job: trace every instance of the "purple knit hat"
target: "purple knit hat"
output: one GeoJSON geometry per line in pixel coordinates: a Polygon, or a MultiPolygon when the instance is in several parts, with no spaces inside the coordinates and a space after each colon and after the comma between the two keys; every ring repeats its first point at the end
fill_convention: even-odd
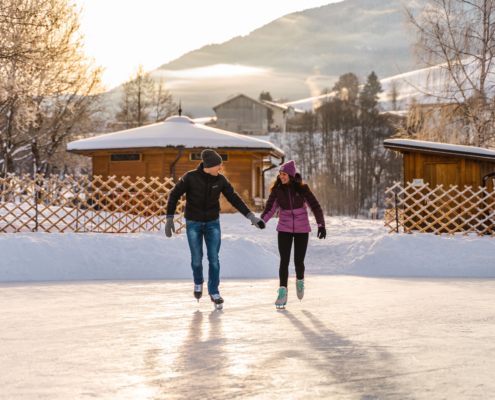
{"type": "Polygon", "coordinates": [[[289,175],[293,177],[297,176],[296,175],[296,169],[295,162],[292,160],[285,163],[280,167],[279,172],[284,172],[289,175]]]}

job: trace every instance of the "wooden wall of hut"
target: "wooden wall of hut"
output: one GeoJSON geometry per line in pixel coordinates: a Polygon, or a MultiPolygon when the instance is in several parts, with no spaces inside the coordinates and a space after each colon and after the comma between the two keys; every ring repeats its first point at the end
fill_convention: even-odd
{"type": "MultiPolygon", "coordinates": [[[[93,154],[93,176],[101,175],[105,179],[109,176],[129,176],[133,182],[138,177],[146,177],[147,182],[156,177],[161,181],[171,176],[171,165],[176,159],[178,154],[177,150],[147,150],[144,151],[100,152],[93,154]],[[112,154],[130,154],[138,152],[141,156],[141,161],[111,161],[112,154]]],[[[260,152],[217,151],[221,154],[228,154],[228,161],[224,161],[222,172],[230,181],[238,193],[249,206],[253,208],[253,197],[261,197],[261,178],[263,157],[269,154],[260,152]]],[[[189,159],[191,153],[198,154],[200,150],[184,150],[179,160],[175,165],[175,176],[177,181],[188,171],[196,169],[200,162],[189,159]]],[[[220,199],[222,213],[228,213],[237,212],[222,195],[220,199]]]]}
{"type": "MultiPolygon", "coordinates": [[[[463,157],[437,155],[415,152],[403,152],[404,158],[404,183],[411,182],[415,179],[424,179],[424,183],[429,183],[430,188],[434,188],[438,185],[442,184],[447,188],[451,185],[456,185],[460,188],[464,188],[464,186],[471,186],[475,189],[482,185],[482,180],[484,176],[495,171],[495,163],[493,162],[471,159],[463,157]]],[[[494,188],[492,179],[487,179],[487,188],[492,192],[494,188]]]]}

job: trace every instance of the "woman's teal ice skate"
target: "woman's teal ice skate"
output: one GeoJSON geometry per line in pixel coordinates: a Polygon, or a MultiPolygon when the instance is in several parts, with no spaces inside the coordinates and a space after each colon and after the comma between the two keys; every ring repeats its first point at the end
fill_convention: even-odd
{"type": "Polygon", "coordinates": [[[301,300],[304,296],[304,279],[300,280],[296,280],[296,290],[298,299],[301,300]]]}
{"type": "Polygon", "coordinates": [[[288,292],[287,288],[283,287],[280,287],[278,291],[278,297],[275,303],[277,309],[285,308],[285,307],[287,303],[288,292]]]}

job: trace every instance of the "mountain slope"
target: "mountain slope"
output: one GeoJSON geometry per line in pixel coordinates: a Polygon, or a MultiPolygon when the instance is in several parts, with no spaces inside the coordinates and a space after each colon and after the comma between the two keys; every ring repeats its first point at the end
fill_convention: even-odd
{"type": "MultiPolygon", "coordinates": [[[[331,88],[340,75],[349,72],[355,72],[363,83],[367,75],[373,70],[382,78],[410,70],[410,60],[406,38],[403,28],[401,10],[401,0],[348,0],[287,15],[260,28],[243,37],[237,37],[221,44],[209,45],[188,53],[152,72],[154,78],[163,80],[173,93],[175,100],[182,100],[183,109],[189,116],[198,117],[214,115],[212,107],[221,102],[231,95],[241,93],[256,98],[262,90],[270,92],[274,98],[301,99],[316,95],[324,88],[331,88]]],[[[114,99],[122,89],[117,87],[111,94],[114,99]]],[[[415,0],[405,0],[409,3],[415,0]]]]}
{"type": "Polygon", "coordinates": [[[323,75],[338,75],[351,71],[365,77],[372,68],[382,77],[397,74],[396,61],[402,71],[408,68],[409,59],[405,36],[403,31],[400,0],[349,0],[287,15],[272,22],[243,37],[237,37],[224,43],[206,46],[198,50],[191,52],[159,68],[167,70],[177,70],[201,67],[218,64],[236,64],[273,69],[277,71],[307,74],[314,75],[316,67],[323,75]]]}

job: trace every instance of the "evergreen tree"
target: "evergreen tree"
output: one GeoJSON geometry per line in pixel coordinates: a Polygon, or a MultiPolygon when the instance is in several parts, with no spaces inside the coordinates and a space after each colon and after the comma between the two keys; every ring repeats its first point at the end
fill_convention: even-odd
{"type": "Polygon", "coordinates": [[[379,93],[383,92],[383,90],[376,74],[372,71],[370,75],[367,77],[367,81],[360,95],[360,99],[362,107],[369,109],[374,108],[377,104],[378,97],[379,93]]]}
{"type": "Polygon", "coordinates": [[[263,90],[259,96],[259,100],[273,101],[270,92],[265,92],[263,90]]]}

